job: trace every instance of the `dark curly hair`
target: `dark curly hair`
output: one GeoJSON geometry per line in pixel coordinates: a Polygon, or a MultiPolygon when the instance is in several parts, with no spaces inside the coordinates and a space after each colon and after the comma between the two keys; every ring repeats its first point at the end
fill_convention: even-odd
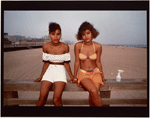
{"type": "Polygon", "coordinates": [[[86,21],[84,22],[83,22],[79,28],[78,33],[76,36],[76,37],[78,40],[82,40],[82,34],[86,29],[87,31],[87,29],[91,31],[93,38],[96,38],[99,34],[99,33],[93,26],[93,25],[86,21]]]}
{"type": "Polygon", "coordinates": [[[49,25],[49,34],[52,32],[56,31],[57,29],[60,30],[60,34],[61,33],[61,29],[60,25],[54,22],[50,22],[49,25]]]}

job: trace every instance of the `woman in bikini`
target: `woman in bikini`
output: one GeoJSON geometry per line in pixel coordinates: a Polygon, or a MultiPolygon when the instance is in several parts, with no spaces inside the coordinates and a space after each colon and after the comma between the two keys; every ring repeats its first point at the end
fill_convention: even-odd
{"type": "Polygon", "coordinates": [[[74,48],[75,52],[75,56],[74,73],[74,79],[78,84],[79,86],[84,88],[85,89],[89,92],[89,102],[90,106],[102,106],[102,103],[101,98],[98,93],[101,86],[105,85],[105,81],[103,73],[101,61],[100,59],[102,51],[102,47],[99,43],[92,41],[94,37],[95,39],[99,34],[99,32],[88,22],[83,22],[79,28],[77,36],[78,41],[79,40],[83,40],[80,42],[76,43],[74,48]],[[77,75],[77,71],[78,73],[78,78],[77,75]],[[79,67],[79,65],[80,66],[80,70],[79,67]],[[79,68],[79,72],[78,71],[79,68]],[[79,79],[76,79],[77,78],[79,79]]]}
{"type": "Polygon", "coordinates": [[[70,83],[73,83],[73,76],[71,71],[70,66],[68,62],[70,61],[69,46],[61,42],[60,43],[61,35],[61,29],[59,24],[55,23],[50,23],[49,26],[49,36],[51,40],[52,41],[48,43],[43,46],[43,61],[44,63],[42,71],[40,77],[37,79],[33,81],[36,82],[42,81],[41,84],[40,95],[38,100],[36,106],[44,106],[48,96],[49,91],[53,83],[54,83],[55,89],[54,88],[53,102],[54,106],[62,106],[62,99],[61,101],[63,91],[66,83],[67,83],[66,75],[65,71],[65,67],[71,79],[70,83]]]}

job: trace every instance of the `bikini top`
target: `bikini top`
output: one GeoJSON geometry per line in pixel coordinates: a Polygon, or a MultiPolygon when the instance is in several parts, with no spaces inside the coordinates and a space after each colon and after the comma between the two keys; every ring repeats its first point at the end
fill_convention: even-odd
{"type": "MultiPolygon", "coordinates": [[[[92,55],[88,57],[80,52],[79,55],[79,59],[82,60],[90,59],[91,60],[96,60],[97,56],[97,54],[96,53],[92,54],[92,55]]],[[[93,46],[94,52],[95,52],[95,46],[93,42],[93,46]]],[[[83,45],[82,43],[81,50],[82,51],[84,43],[83,45]]]]}
{"type": "Polygon", "coordinates": [[[70,61],[70,53],[68,53],[57,55],[45,53],[43,51],[43,61],[57,62],[61,63],[65,61],[70,61]]]}

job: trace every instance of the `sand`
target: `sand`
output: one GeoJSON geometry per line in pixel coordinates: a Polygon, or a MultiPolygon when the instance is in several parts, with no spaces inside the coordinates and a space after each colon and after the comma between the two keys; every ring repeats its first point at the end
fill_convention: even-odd
{"type": "MultiPolygon", "coordinates": [[[[114,46],[102,45],[102,53],[101,58],[102,66],[105,78],[106,79],[114,79],[116,78],[118,69],[124,70],[124,73],[121,74],[122,79],[147,79],[147,48],[124,47],[122,46],[114,46]]],[[[4,79],[17,79],[15,80],[28,79],[33,80],[39,77],[41,73],[43,65],[42,58],[42,48],[37,48],[39,49],[31,49],[15,51],[8,52],[4,52],[4,79]]],[[[137,92],[136,90],[131,91],[127,91],[125,90],[123,91],[112,91],[111,94],[111,98],[127,98],[131,99],[135,98],[139,98],[144,99],[142,98],[147,98],[147,92],[142,90],[137,92]]],[[[68,95],[68,92],[64,92],[62,98],[62,99],[67,98],[73,98],[77,97],[78,98],[87,98],[88,100],[88,93],[86,92],[70,92],[68,95]]],[[[19,98],[28,99],[26,98],[32,99],[38,99],[39,95],[39,92],[19,92],[19,98]]],[[[74,45],[69,45],[70,49],[71,59],[71,63],[70,63],[72,71],[73,73],[74,69],[74,45]]],[[[54,92],[50,92],[48,97],[52,99],[53,93],[54,92]]],[[[67,73],[67,79],[69,80],[70,79],[67,73]]]]}
{"type": "MultiPolygon", "coordinates": [[[[122,46],[110,46],[104,45],[103,44],[102,49],[101,61],[105,79],[115,79],[117,75],[118,69],[124,70],[124,73],[121,74],[122,79],[146,79],[147,77],[147,49],[145,48],[124,47],[122,46]]],[[[42,50],[43,49],[39,48],[37,49],[33,49],[23,50],[8,52],[4,52],[4,79],[29,79],[33,80],[40,76],[41,71],[42,71],[43,64],[42,59],[42,50]]],[[[74,45],[69,45],[70,49],[71,59],[70,67],[71,65],[72,73],[74,70],[74,45]]],[[[68,80],[70,79],[68,75],[67,74],[68,80]]]]}

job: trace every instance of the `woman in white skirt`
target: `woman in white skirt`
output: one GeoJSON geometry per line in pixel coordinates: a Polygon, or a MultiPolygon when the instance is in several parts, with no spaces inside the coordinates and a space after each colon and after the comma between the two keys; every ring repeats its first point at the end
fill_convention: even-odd
{"type": "Polygon", "coordinates": [[[51,40],[52,41],[48,43],[43,46],[43,61],[44,63],[42,71],[40,77],[37,79],[33,81],[36,82],[40,82],[41,80],[41,84],[40,95],[37,103],[36,106],[44,106],[46,102],[48,95],[50,89],[53,83],[54,83],[55,88],[54,89],[53,102],[54,106],[62,106],[62,99],[61,101],[63,91],[66,83],[67,83],[66,75],[65,70],[66,69],[71,79],[71,80],[67,82],[74,83],[72,74],[69,63],[68,63],[70,60],[69,46],[61,42],[60,43],[61,35],[61,29],[59,24],[53,22],[49,24],[49,36],[51,40]]]}

